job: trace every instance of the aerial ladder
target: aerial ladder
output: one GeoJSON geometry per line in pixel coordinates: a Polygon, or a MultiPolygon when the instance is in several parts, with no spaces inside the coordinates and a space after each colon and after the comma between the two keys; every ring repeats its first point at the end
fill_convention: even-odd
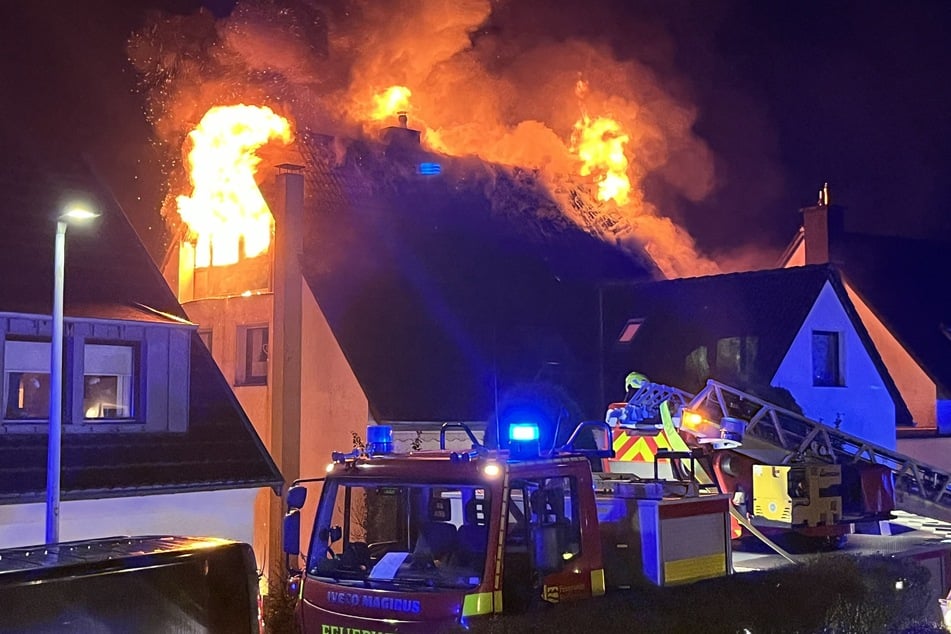
{"type": "Polygon", "coordinates": [[[705,447],[743,452],[768,451],[774,459],[769,462],[774,465],[873,465],[891,475],[893,482],[894,507],[903,511],[943,521],[951,521],[951,472],[875,444],[766,401],[756,396],[714,380],[709,380],[700,393],[691,394],[675,388],[643,380],[628,386],[633,392],[626,402],[613,404],[608,408],[607,421],[614,426],[615,441],[621,434],[629,436],[656,434],[665,429],[663,408],[669,408],[667,429],[674,427],[676,436],[689,439],[691,448],[705,447]]]}

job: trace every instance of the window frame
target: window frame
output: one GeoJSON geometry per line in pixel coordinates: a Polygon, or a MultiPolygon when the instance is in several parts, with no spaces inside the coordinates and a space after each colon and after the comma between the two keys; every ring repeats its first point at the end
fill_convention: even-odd
{"type": "Polygon", "coordinates": [[[242,324],[237,326],[236,337],[235,379],[234,386],[264,386],[268,385],[270,370],[270,324],[242,324]],[[265,362],[265,369],[263,374],[255,374],[252,367],[254,363],[250,355],[252,354],[250,350],[253,346],[251,342],[252,332],[263,330],[265,334],[264,342],[262,346],[263,352],[266,356],[265,362]]]}
{"type": "Polygon", "coordinates": [[[811,343],[810,347],[811,355],[812,383],[814,387],[845,387],[845,376],[843,364],[843,340],[841,331],[813,329],[811,335],[811,343]],[[830,368],[835,374],[829,379],[825,379],[819,372],[817,353],[817,341],[818,337],[827,337],[833,345],[828,345],[826,349],[832,353],[831,366],[828,358],[824,359],[824,365],[830,368]]]}
{"type": "MultiPolygon", "coordinates": [[[[9,368],[6,360],[7,346],[11,343],[37,343],[44,344],[47,349],[46,358],[47,394],[49,392],[51,377],[51,339],[46,337],[16,336],[7,336],[3,341],[3,384],[2,393],[3,401],[2,420],[4,424],[19,425],[41,424],[48,425],[49,419],[48,395],[47,399],[47,407],[43,416],[20,418],[8,416],[11,393],[9,382],[9,368]]],[[[64,398],[64,411],[66,411],[68,401],[64,398]]]]}
{"type": "Polygon", "coordinates": [[[142,393],[145,389],[141,344],[139,341],[87,338],[82,341],[82,345],[78,347],[77,354],[81,354],[82,368],[78,375],[82,382],[82,389],[80,399],[80,407],[81,417],[78,422],[82,424],[90,425],[134,423],[144,422],[142,393]],[[133,391],[129,400],[130,415],[125,417],[111,417],[93,418],[85,416],[85,394],[87,371],[85,357],[87,346],[109,346],[130,348],[131,352],[131,377],[129,381],[129,388],[133,391]]]}

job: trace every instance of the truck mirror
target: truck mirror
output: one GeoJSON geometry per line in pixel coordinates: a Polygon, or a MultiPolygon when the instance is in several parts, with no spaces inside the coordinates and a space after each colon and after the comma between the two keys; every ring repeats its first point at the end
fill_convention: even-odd
{"type": "Polygon", "coordinates": [[[283,550],[288,555],[299,555],[300,551],[300,513],[299,509],[293,508],[287,512],[284,518],[283,527],[283,550]]]}
{"type": "Polygon", "coordinates": [[[330,527],[322,527],[318,532],[318,539],[325,544],[331,544],[339,541],[342,537],[342,527],[338,526],[334,526],[330,527]]]}
{"type": "Polygon", "coordinates": [[[301,509],[304,505],[306,499],[307,491],[306,487],[298,485],[290,487],[287,493],[286,500],[287,507],[290,509],[301,509]]]}

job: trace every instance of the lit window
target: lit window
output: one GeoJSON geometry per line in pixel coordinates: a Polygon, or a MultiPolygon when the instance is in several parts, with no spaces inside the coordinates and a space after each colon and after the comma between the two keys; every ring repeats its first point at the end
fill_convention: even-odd
{"type": "Polygon", "coordinates": [[[124,419],[133,417],[135,350],[131,345],[86,344],[84,348],[83,409],[85,419],[124,419]]]}
{"type": "Polygon", "coordinates": [[[6,340],[4,349],[5,401],[4,418],[18,420],[49,419],[50,372],[51,351],[49,342],[22,341],[6,340]]]}
{"type": "Polygon", "coordinates": [[[633,339],[643,322],[643,319],[638,319],[636,320],[631,320],[626,323],[618,338],[619,343],[629,343],[633,339]]]}
{"type": "Polygon", "coordinates": [[[269,349],[268,336],[268,326],[239,326],[237,339],[238,347],[237,353],[236,385],[267,385],[269,349]]]}
{"type": "Polygon", "coordinates": [[[841,368],[840,343],[839,333],[832,331],[812,331],[812,354],[813,386],[843,386],[844,384],[841,368]]]}

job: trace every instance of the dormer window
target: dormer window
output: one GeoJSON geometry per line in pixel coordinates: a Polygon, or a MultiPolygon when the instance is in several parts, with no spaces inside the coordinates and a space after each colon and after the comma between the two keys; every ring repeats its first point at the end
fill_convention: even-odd
{"type": "MultiPolygon", "coordinates": [[[[194,336],[193,326],[170,320],[166,323],[100,319],[88,320],[69,318],[64,332],[63,395],[63,430],[72,433],[183,432],[188,428],[191,341],[194,336]]],[[[49,338],[50,318],[35,316],[21,316],[0,321],[0,342],[3,364],[2,416],[0,433],[45,433],[49,419],[51,346],[49,338]]]]}
{"type": "Polygon", "coordinates": [[[51,350],[49,342],[33,341],[7,340],[4,347],[4,418],[10,420],[49,420],[50,373],[51,350]]]}
{"type": "Polygon", "coordinates": [[[83,401],[84,419],[101,420],[129,419],[135,416],[134,406],[136,369],[136,351],[132,345],[100,344],[87,343],[84,348],[83,401]]]}

